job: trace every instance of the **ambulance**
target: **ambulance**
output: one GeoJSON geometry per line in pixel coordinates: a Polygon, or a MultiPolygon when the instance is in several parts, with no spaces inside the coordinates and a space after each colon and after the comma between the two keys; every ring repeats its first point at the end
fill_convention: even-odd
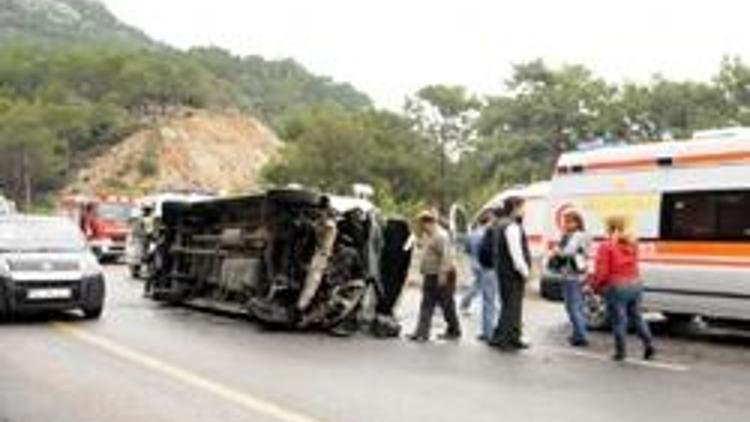
{"type": "MultiPolygon", "coordinates": [[[[550,246],[559,240],[562,216],[571,209],[580,212],[595,245],[606,237],[602,223],[610,215],[622,215],[626,217],[639,242],[642,279],[645,287],[644,304],[647,310],[662,312],[669,320],[688,321],[697,316],[720,320],[750,320],[750,129],[737,128],[697,133],[695,139],[615,147],[567,153],[560,158],[549,191],[550,211],[547,218],[546,235],[550,246]]],[[[542,295],[551,299],[560,299],[559,279],[546,270],[542,279],[542,295]]],[[[589,309],[592,325],[602,324],[605,320],[600,300],[591,299],[589,309]]]]}

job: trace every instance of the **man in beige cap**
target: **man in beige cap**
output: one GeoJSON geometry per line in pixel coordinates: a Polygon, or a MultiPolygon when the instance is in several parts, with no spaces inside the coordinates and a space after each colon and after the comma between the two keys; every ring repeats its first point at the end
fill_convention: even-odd
{"type": "Polygon", "coordinates": [[[423,254],[421,264],[421,272],[423,276],[422,295],[418,324],[414,333],[408,337],[413,341],[424,342],[429,341],[432,317],[436,306],[440,307],[447,324],[447,331],[439,337],[448,340],[457,340],[462,336],[454,297],[456,285],[455,267],[453,261],[452,247],[448,233],[439,225],[437,216],[432,211],[424,211],[417,217],[417,233],[423,254]]]}

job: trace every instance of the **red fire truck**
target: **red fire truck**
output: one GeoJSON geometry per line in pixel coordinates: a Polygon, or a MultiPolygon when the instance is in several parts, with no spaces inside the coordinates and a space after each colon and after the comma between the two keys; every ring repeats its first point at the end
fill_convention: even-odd
{"type": "Polygon", "coordinates": [[[86,237],[93,251],[100,261],[116,261],[124,255],[127,235],[129,230],[129,221],[136,204],[132,198],[116,196],[89,196],[78,195],[63,197],[60,206],[61,213],[69,217],[77,223],[86,237]]]}

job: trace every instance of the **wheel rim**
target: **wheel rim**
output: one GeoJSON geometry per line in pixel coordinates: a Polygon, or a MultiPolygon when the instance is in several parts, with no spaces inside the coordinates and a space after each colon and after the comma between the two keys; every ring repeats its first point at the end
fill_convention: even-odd
{"type": "Polygon", "coordinates": [[[585,316],[589,327],[596,328],[602,328],[606,326],[608,322],[608,319],[605,301],[602,296],[592,292],[585,292],[584,299],[585,307],[584,305],[585,316]]]}

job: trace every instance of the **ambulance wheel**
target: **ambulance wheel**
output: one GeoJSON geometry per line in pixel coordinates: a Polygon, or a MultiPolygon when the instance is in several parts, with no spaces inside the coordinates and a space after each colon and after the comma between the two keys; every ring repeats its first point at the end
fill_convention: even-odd
{"type": "Polygon", "coordinates": [[[692,314],[682,313],[664,312],[663,315],[667,321],[668,324],[673,325],[686,325],[692,323],[695,319],[695,315],[692,314]]]}
{"type": "Polygon", "coordinates": [[[589,290],[584,292],[584,311],[588,328],[597,331],[608,330],[610,327],[610,320],[607,311],[606,303],[604,297],[589,290]]]}
{"type": "Polygon", "coordinates": [[[141,266],[139,265],[131,265],[129,266],[130,274],[132,279],[140,279],[141,275],[141,266]]]}

